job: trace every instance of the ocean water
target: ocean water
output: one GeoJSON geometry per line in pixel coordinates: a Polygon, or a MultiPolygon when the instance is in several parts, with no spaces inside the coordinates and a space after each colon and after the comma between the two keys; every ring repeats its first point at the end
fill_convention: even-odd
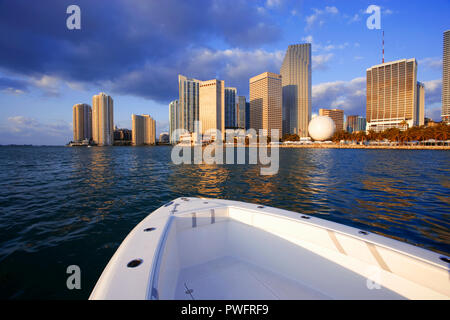
{"type": "Polygon", "coordinates": [[[280,149],[280,166],[278,174],[271,176],[260,176],[260,165],[176,165],[171,162],[171,147],[116,147],[94,148],[42,147],[0,147],[0,299],[87,299],[103,269],[122,241],[135,225],[154,210],[173,199],[184,196],[196,196],[237,200],[277,207],[342,223],[426,248],[446,255],[450,255],[450,152],[435,150],[359,150],[319,149],[280,149]],[[81,290],[69,290],[66,285],[67,275],[66,270],[69,265],[78,265],[81,270],[81,290]]]}

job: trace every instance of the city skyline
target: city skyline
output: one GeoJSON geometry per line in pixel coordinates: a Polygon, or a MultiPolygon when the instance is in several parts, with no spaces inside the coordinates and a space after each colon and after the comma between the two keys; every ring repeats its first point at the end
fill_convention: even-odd
{"type": "MultiPolygon", "coordinates": [[[[233,10],[249,14],[241,32],[223,25],[214,29],[215,35],[207,34],[205,45],[194,37],[200,34],[196,28],[185,28],[187,34],[194,36],[191,41],[176,44],[174,54],[156,52],[160,56],[153,56],[151,43],[141,48],[124,60],[120,55],[121,51],[112,40],[118,38],[124,41],[132,41],[129,30],[143,22],[131,20],[129,16],[116,16],[121,26],[130,25],[125,30],[113,29],[118,32],[108,40],[93,38],[92,33],[102,34],[105,30],[90,23],[97,7],[85,1],[77,2],[82,11],[82,28],[80,32],[65,30],[63,24],[58,32],[58,20],[64,21],[65,8],[59,4],[35,9],[33,4],[18,1],[14,4],[2,4],[2,26],[17,37],[14,43],[1,43],[0,88],[2,139],[0,143],[64,144],[71,139],[73,130],[70,109],[75,103],[89,102],[94,93],[104,91],[114,96],[114,125],[131,128],[130,114],[154,114],[158,126],[157,133],[168,130],[168,103],[178,97],[176,78],[179,73],[201,79],[222,79],[230,86],[237,87],[237,94],[248,97],[248,78],[266,71],[278,73],[288,45],[312,42],[312,113],[317,114],[319,108],[342,108],[346,114],[365,115],[365,69],[381,63],[381,30],[367,30],[366,23],[368,15],[364,13],[370,2],[353,3],[324,1],[298,6],[288,1],[274,1],[240,2],[233,10]],[[23,45],[28,41],[37,41],[42,34],[47,34],[58,57],[23,45]],[[19,29],[4,12],[31,12],[30,24],[19,29]],[[85,55],[67,55],[60,45],[66,41],[73,45],[76,40],[78,50],[85,49],[85,55]],[[110,49],[110,60],[94,54],[90,47],[94,39],[99,41],[98,46],[110,49]],[[179,58],[182,51],[186,58],[172,64],[162,56],[179,58]],[[17,50],[28,62],[12,56],[13,49],[17,50]],[[130,68],[128,64],[133,57],[138,69],[130,68]],[[123,73],[121,63],[132,72],[123,73]],[[100,78],[91,76],[93,70],[100,78]],[[267,36],[259,39],[258,34],[267,36]]],[[[440,122],[441,106],[443,31],[448,30],[444,12],[448,12],[450,5],[444,1],[436,1],[423,8],[406,10],[400,2],[379,1],[382,11],[382,26],[385,31],[386,61],[415,57],[418,62],[418,79],[425,84],[426,108],[424,115],[440,122]],[[413,25],[409,21],[420,18],[424,23],[413,25]],[[414,36],[402,37],[405,33],[414,36]]],[[[177,39],[173,31],[181,25],[172,23],[166,39],[177,39]]],[[[120,1],[115,1],[110,5],[116,8],[125,5],[120,1]]],[[[202,19],[195,14],[191,23],[202,19]]],[[[222,16],[219,11],[216,21],[220,23],[222,16]]],[[[150,12],[145,4],[142,14],[150,12]]],[[[139,40],[151,36],[145,32],[139,40]]],[[[164,17],[165,11],[154,10],[164,17]]],[[[211,9],[206,3],[205,11],[211,9]]]]}

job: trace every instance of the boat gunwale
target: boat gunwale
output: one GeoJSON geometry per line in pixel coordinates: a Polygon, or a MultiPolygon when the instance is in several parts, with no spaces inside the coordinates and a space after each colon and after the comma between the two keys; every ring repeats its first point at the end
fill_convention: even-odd
{"type": "MultiPolygon", "coordinates": [[[[413,244],[401,241],[369,231],[364,230],[329,220],[293,211],[267,206],[263,208],[250,208],[234,205],[218,204],[215,206],[208,206],[207,209],[225,208],[243,209],[251,211],[254,213],[261,213],[267,215],[301,223],[307,225],[313,226],[326,231],[330,231],[359,240],[363,242],[375,245],[380,247],[421,261],[444,269],[450,271],[449,264],[441,260],[441,258],[449,258],[447,255],[426,249],[413,244]],[[369,233],[365,237],[374,237],[378,239],[371,239],[365,238],[359,235],[361,231],[369,233]],[[271,210],[282,211],[278,213],[263,211],[261,210],[266,208],[271,210]],[[433,255],[437,262],[430,259],[421,255],[433,255]],[[290,213],[298,214],[298,217],[292,217],[288,215],[290,213]],[[302,219],[302,215],[308,217],[308,220],[302,219]],[[405,247],[400,249],[397,246],[405,247]],[[332,224],[328,227],[326,224],[332,224]],[[420,251],[418,252],[409,252],[412,251],[420,251]],[[341,230],[343,229],[350,229],[348,230],[341,230]],[[352,230],[355,234],[351,233],[352,230]]],[[[233,202],[241,204],[260,206],[259,204],[246,203],[232,200],[218,199],[215,201],[220,201],[233,202]]],[[[180,216],[189,214],[197,209],[178,212],[174,216],[180,216]]],[[[198,200],[203,198],[188,198],[198,200]]]]}
{"type": "MultiPolygon", "coordinates": [[[[294,222],[299,222],[304,225],[339,234],[362,242],[380,247],[444,270],[450,272],[449,264],[441,260],[445,255],[408,243],[367,231],[368,235],[360,236],[361,229],[313,216],[278,208],[258,204],[222,199],[190,198],[180,197],[158,208],[147,216],[130,231],[112,257],[103,271],[91,294],[90,298],[96,298],[94,294],[97,287],[101,287],[101,282],[106,280],[104,273],[114,273],[118,271],[117,267],[110,264],[113,259],[119,259],[125,250],[123,244],[131,245],[138,240],[134,237],[141,231],[142,227],[150,223],[156,219],[160,221],[163,228],[159,235],[158,242],[152,254],[144,253],[143,257],[153,261],[147,266],[148,274],[146,286],[145,298],[150,300],[159,299],[158,286],[163,254],[167,246],[167,240],[171,229],[174,225],[174,220],[178,217],[182,217],[194,213],[198,213],[204,210],[219,209],[226,209],[229,221],[234,221],[246,224],[229,216],[230,209],[243,210],[253,214],[259,214],[294,222]],[[186,201],[192,201],[192,207],[185,210],[182,205],[186,201]],[[303,219],[306,215],[310,219],[303,219]],[[208,201],[207,206],[203,201],[208,201]],[[155,297],[155,289],[157,294],[155,297]]],[[[267,232],[278,235],[268,228],[267,232]]],[[[260,228],[254,225],[249,224],[252,228],[260,228]]],[[[358,258],[353,256],[349,257],[358,258]]]]}

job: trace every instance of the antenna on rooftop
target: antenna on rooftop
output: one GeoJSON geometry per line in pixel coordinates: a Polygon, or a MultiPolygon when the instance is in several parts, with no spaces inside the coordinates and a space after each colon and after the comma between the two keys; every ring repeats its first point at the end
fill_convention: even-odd
{"type": "Polygon", "coordinates": [[[382,32],[382,61],[383,65],[385,61],[384,54],[385,54],[384,47],[384,29],[382,32]]]}

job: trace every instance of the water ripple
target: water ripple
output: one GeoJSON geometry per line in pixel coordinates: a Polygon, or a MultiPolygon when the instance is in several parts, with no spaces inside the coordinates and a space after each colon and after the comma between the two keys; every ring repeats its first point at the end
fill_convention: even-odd
{"type": "Polygon", "coordinates": [[[260,165],[175,165],[170,162],[170,147],[142,148],[128,148],[0,147],[0,154],[0,298],[87,298],[103,268],[128,232],[145,216],[168,201],[181,196],[196,196],[237,200],[263,204],[312,215],[357,227],[449,255],[450,233],[449,213],[450,169],[449,152],[443,151],[280,149],[280,172],[273,176],[260,176],[260,165]],[[65,268],[73,263],[82,267],[85,282],[82,290],[76,293],[65,289],[65,268]],[[31,269],[39,273],[38,277],[33,273],[31,269]]]}

